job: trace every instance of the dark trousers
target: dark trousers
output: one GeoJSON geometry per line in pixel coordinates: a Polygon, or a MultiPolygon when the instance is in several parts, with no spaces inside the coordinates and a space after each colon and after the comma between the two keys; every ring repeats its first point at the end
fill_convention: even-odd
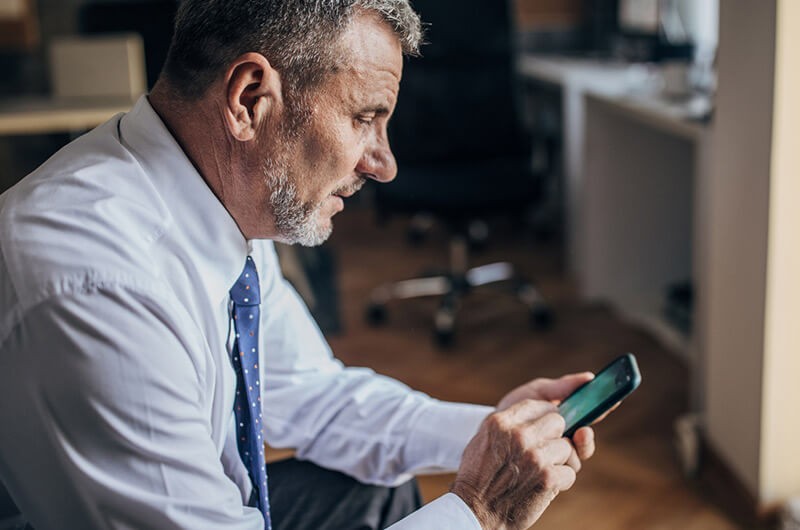
{"type": "Polygon", "coordinates": [[[345,474],[325,469],[308,462],[289,459],[267,465],[271,515],[274,530],[377,530],[386,528],[422,506],[422,501],[416,479],[394,488],[366,485],[345,474]]]}
{"type": "MultiPolygon", "coordinates": [[[[416,479],[394,488],[366,485],[345,474],[325,469],[308,462],[289,459],[268,465],[270,505],[273,526],[273,530],[382,530],[421,507],[422,503],[416,479]]],[[[17,530],[35,530],[20,518],[14,525],[11,519],[6,520],[7,528],[17,530]]]]}

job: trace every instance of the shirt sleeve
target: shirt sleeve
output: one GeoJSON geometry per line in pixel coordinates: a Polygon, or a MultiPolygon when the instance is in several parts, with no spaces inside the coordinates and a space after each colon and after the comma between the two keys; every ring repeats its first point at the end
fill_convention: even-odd
{"type": "Polygon", "coordinates": [[[4,402],[0,414],[2,421],[0,471],[6,485],[35,528],[129,529],[134,528],[184,529],[211,528],[263,530],[263,519],[257,510],[243,505],[241,492],[225,474],[212,438],[208,409],[213,394],[203,376],[204,346],[192,321],[180,307],[153,295],[116,286],[95,286],[79,293],[50,298],[29,310],[0,349],[0,382],[6,395],[16,395],[15,403],[4,402]],[[6,362],[12,358],[13,374],[6,362]]]}
{"type": "Polygon", "coordinates": [[[388,528],[387,530],[482,530],[480,525],[470,508],[465,504],[461,498],[451,492],[431,502],[388,528]]]}
{"type": "Polygon", "coordinates": [[[489,407],[439,401],[366,368],[346,368],[335,358],[300,298],[280,274],[273,253],[266,253],[261,270],[262,305],[261,338],[263,357],[261,365],[262,399],[265,438],[272,446],[294,448],[298,457],[348,474],[366,483],[393,486],[409,480],[414,474],[451,471],[458,468],[464,448],[486,416],[495,409],[489,407]]]}

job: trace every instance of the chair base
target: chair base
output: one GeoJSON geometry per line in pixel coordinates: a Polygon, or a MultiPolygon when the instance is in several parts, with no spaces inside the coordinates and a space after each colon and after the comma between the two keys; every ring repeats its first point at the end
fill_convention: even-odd
{"type": "Polygon", "coordinates": [[[366,314],[367,321],[372,325],[380,325],[388,319],[387,305],[390,301],[433,296],[441,296],[441,302],[433,317],[434,337],[438,345],[444,347],[451,345],[454,339],[457,315],[463,298],[473,289],[502,282],[512,282],[513,288],[511,293],[528,308],[531,325],[536,329],[546,329],[551,326],[553,318],[551,310],[534,285],[521,278],[516,272],[512,264],[507,262],[498,262],[467,269],[467,242],[465,237],[457,236],[451,239],[450,249],[450,270],[444,274],[405,280],[382,285],[372,291],[366,314]]]}

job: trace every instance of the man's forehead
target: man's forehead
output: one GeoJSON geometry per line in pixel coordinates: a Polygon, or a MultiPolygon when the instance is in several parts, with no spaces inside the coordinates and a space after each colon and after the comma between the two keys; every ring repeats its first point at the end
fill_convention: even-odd
{"type": "Polygon", "coordinates": [[[339,44],[345,56],[345,67],[349,66],[357,70],[371,71],[379,75],[392,75],[399,81],[402,71],[402,45],[400,39],[385,20],[377,13],[373,11],[360,10],[353,18],[342,36],[339,44]]]}

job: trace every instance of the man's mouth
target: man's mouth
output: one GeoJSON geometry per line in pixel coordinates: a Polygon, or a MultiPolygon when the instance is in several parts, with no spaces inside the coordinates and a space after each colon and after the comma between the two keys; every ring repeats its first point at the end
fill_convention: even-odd
{"type": "Polygon", "coordinates": [[[366,181],[366,180],[362,178],[355,182],[346,186],[340,188],[331,193],[333,195],[342,198],[349,198],[357,192],[362,188],[366,181]]]}

